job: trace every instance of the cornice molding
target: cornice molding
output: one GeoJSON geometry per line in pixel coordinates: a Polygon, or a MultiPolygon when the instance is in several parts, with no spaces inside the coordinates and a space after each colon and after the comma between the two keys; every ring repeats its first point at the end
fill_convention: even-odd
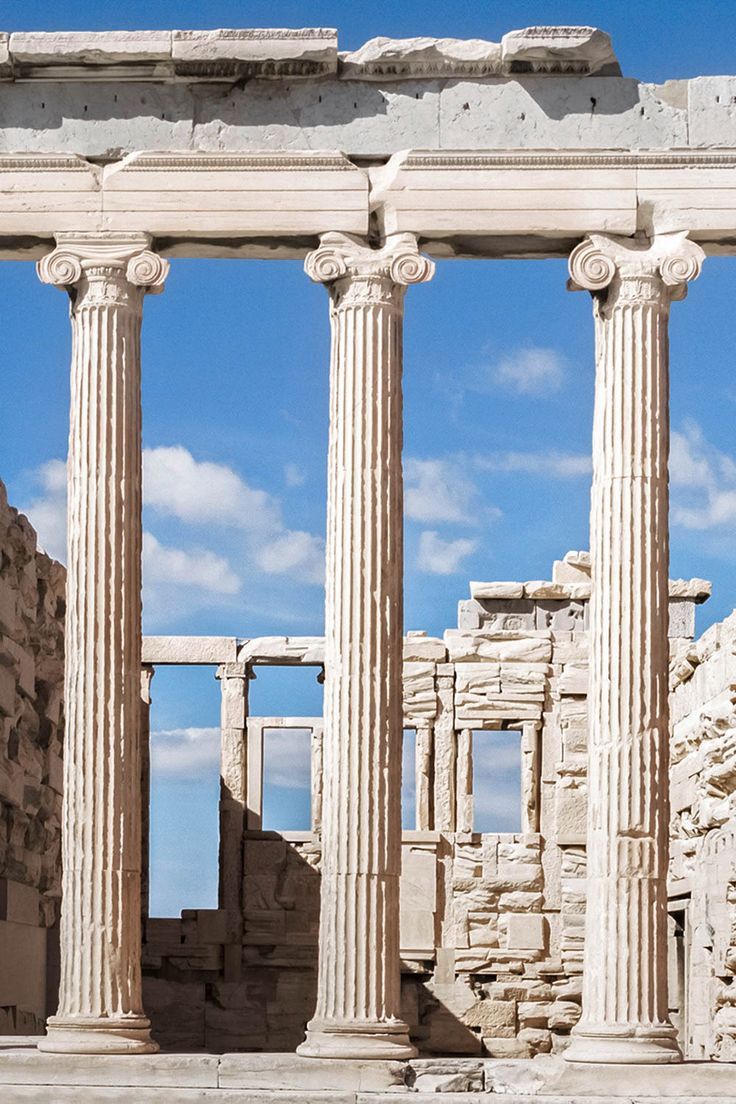
{"type": "Polygon", "coordinates": [[[354,164],[341,152],[306,151],[294,152],[287,151],[262,153],[210,153],[144,152],[134,154],[122,161],[108,166],[108,170],[123,170],[129,168],[139,171],[181,170],[186,171],[271,171],[275,170],[292,171],[340,171],[355,174],[359,173],[354,164]]]}
{"type": "MultiPolygon", "coordinates": [[[[354,163],[341,151],[280,151],[235,153],[142,151],[102,166],[73,154],[0,153],[0,172],[19,171],[50,172],[117,172],[132,169],[139,171],[326,171],[362,175],[354,163]]],[[[506,150],[475,152],[449,151],[417,151],[395,155],[396,171],[429,170],[441,171],[511,169],[560,169],[713,168],[736,169],[736,148],[725,150],[609,151],[510,151],[506,150]]]]}
{"type": "Polygon", "coordinates": [[[718,150],[687,150],[642,151],[570,150],[561,151],[507,150],[473,152],[451,151],[413,151],[406,155],[396,155],[400,160],[399,169],[433,169],[440,170],[510,168],[514,169],[621,168],[674,168],[678,167],[713,168],[736,168],[736,149],[718,150]]]}

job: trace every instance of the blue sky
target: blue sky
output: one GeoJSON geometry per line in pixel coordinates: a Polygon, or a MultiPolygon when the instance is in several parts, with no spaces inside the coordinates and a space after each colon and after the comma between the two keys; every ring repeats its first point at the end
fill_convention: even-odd
{"type": "MultiPolygon", "coordinates": [[[[164,295],[146,300],[143,341],[146,472],[145,628],[146,632],[251,635],[321,633],[329,335],[326,293],[307,279],[299,262],[175,260],[164,295]]],[[[566,292],[564,261],[440,262],[434,280],[407,293],[405,346],[406,626],[438,633],[455,623],[457,600],[467,596],[469,578],[543,578],[566,549],[587,547],[590,440],[593,390],[593,330],[589,297],[566,292]]],[[[131,2],[123,6],[9,1],[0,8],[0,25],[12,29],[337,25],[342,49],[355,48],[375,34],[498,38],[508,29],[538,22],[592,22],[611,32],[625,74],[653,80],[732,71],[736,6],[729,3],[622,3],[364,4],[131,2]]],[[[736,357],[732,333],[736,262],[711,257],[685,303],[674,304],[671,323],[673,456],[672,575],[712,578],[715,597],[699,612],[699,629],[727,614],[736,603],[736,452],[731,431],[736,411],[736,357]]],[[[3,400],[0,412],[0,472],[13,503],[28,510],[47,547],[58,554],[63,544],[63,465],[68,421],[69,327],[65,297],[37,281],[31,263],[3,263],[3,400]]],[[[215,903],[218,687],[210,670],[159,671],[154,682],[154,913],[215,903]]],[[[322,691],[311,670],[261,673],[251,687],[251,713],[319,715],[322,691]]],[[[304,801],[305,760],[296,736],[272,753],[273,809],[304,801]]]]}

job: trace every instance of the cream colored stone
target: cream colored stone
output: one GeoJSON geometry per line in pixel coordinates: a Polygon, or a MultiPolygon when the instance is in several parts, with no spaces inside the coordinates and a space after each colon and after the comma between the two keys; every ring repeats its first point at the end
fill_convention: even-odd
{"type": "Polygon", "coordinates": [[[94,32],[82,31],[16,32],[11,35],[9,44],[13,62],[17,66],[82,65],[111,65],[143,61],[148,62],[169,61],[172,50],[172,31],[112,31],[94,32]]]}
{"type": "Polygon", "coordinates": [[[484,582],[470,581],[470,596],[476,600],[514,599],[522,597],[524,592],[524,584],[513,582],[484,582]]]}
{"type": "Polygon", "coordinates": [[[535,26],[507,32],[502,39],[501,50],[504,63],[513,72],[532,71],[536,72],[563,71],[590,73],[602,71],[616,73],[620,72],[609,34],[592,27],[535,26]]]}
{"type": "MultiPolygon", "coordinates": [[[[106,167],[104,174],[104,225],[111,230],[127,227],[140,211],[146,211],[146,225],[157,235],[187,235],[193,226],[205,237],[237,239],[249,236],[269,238],[299,234],[316,235],[333,228],[347,233],[365,233],[368,227],[368,183],[365,175],[338,152],[307,152],[295,154],[282,150],[268,155],[258,152],[235,155],[213,152],[205,156],[195,152],[168,153],[139,152],[106,167]]],[[[272,244],[266,241],[266,255],[272,252],[272,244]]]]}
{"type": "Polygon", "coordinates": [[[565,585],[558,583],[539,580],[524,582],[523,591],[525,597],[535,599],[558,599],[563,600],[570,597],[570,589],[565,585]]]}
{"type": "Polygon", "coordinates": [[[237,642],[235,638],[221,637],[170,637],[144,636],[142,644],[142,663],[155,665],[202,664],[218,666],[225,663],[234,663],[237,659],[237,642]]]}
{"type": "Polygon", "coordinates": [[[183,31],[172,31],[171,53],[177,72],[223,76],[234,75],[268,77],[310,77],[335,72],[337,67],[337,35],[334,30],[308,28],[304,29],[230,29],[183,31]]]}
{"type": "Polygon", "coordinates": [[[669,598],[690,598],[698,602],[703,602],[712,595],[712,584],[708,581],[703,579],[695,578],[690,580],[678,579],[669,581],[669,598]]]}
{"type": "Polygon", "coordinates": [[[425,37],[398,39],[378,37],[368,41],[357,50],[343,55],[341,68],[343,79],[394,80],[410,77],[424,77],[495,76],[501,72],[501,44],[476,39],[466,40],[447,38],[438,39],[425,37]]]}
{"type": "Polygon", "coordinates": [[[406,1025],[399,1018],[399,887],[400,863],[402,586],[401,353],[402,306],[405,286],[430,279],[434,266],[418,253],[415,240],[402,234],[377,251],[358,240],[331,232],[307,261],[307,274],[329,287],[332,304],[332,345],[326,589],[324,789],[322,811],[322,881],[317,1009],[298,1053],[314,1057],[405,1058],[414,1055],[406,1025]],[[373,435],[367,436],[361,414],[366,394],[370,395],[374,414],[373,435]],[[355,725],[353,709],[359,700],[373,703],[362,724],[355,725]],[[378,533],[382,535],[375,556],[366,561],[364,547],[378,533]],[[351,986],[350,979],[358,974],[368,979],[364,989],[351,986]]]}
{"type": "Polygon", "coordinates": [[[68,723],[64,762],[64,901],[61,917],[61,984],[58,1013],[50,1019],[41,1049],[82,1053],[149,1052],[156,1050],[142,1006],[140,960],[141,927],[140,888],[141,836],[140,752],[141,586],[141,513],[140,326],[144,291],[162,291],[169,264],[150,251],[148,235],[57,236],[57,248],[38,264],[41,280],[72,292],[73,357],[71,391],[69,542],[65,695],[68,723]]]}
{"type": "Polygon", "coordinates": [[[445,635],[449,659],[455,663],[470,663],[477,664],[479,660],[488,660],[494,662],[548,662],[551,657],[552,648],[548,634],[539,634],[538,638],[530,633],[509,632],[489,633],[464,633],[448,630],[445,635]]]}
{"type": "Polygon", "coordinates": [[[521,914],[510,914],[508,918],[507,931],[507,945],[509,949],[520,949],[545,950],[547,943],[547,920],[541,916],[528,916],[521,914]]]}
{"type": "Polygon", "coordinates": [[[299,663],[321,665],[324,661],[324,639],[317,637],[263,637],[241,641],[238,647],[238,660],[242,663],[286,664],[299,663]]]}
{"type": "Polygon", "coordinates": [[[593,597],[591,616],[590,741],[588,863],[583,1015],[565,1057],[570,1061],[662,1063],[681,1059],[675,1033],[667,1015],[665,918],[668,806],[667,624],[668,592],[667,395],[668,391],[667,330],[670,301],[684,296],[688,282],[699,274],[703,251],[680,234],[639,244],[596,235],[579,245],[570,257],[571,286],[596,293],[596,403],[594,429],[591,534],[593,597]],[[641,582],[624,589],[617,582],[624,576],[641,582]],[[638,411],[636,434],[630,431],[631,409],[638,411]],[[623,914],[626,925],[613,922],[623,914]]]}

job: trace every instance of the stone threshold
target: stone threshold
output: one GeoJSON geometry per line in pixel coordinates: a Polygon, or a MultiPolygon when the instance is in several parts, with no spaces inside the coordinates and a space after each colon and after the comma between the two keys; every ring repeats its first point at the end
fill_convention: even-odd
{"type": "Polygon", "coordinates": [[[504,1096],[504,1104],[543,1098],[546,1104],[575,1104],[585,1101],[621,1103],[646,1100],[704,1104],[736,1104],[736,1068],[729,1063],[689,1062],[673,1066],[569,1065],[557,1056],[540,1056],[531,1060],[452,1058],[419,1058],[407,1062],[361,1061],[345,1059],[307,1059],[294,1054],[235,1053],[231,1054],[185,1053],[134,1056],[42,1054],[35,1049],[35,1038],[0,1037],[0,1099],[5,1104],[26,1101],[60,1104],[73,1101],[90,1104],[122,1100],[121,1090],[131,1089],[136,1104],[157,1101],[185,1104],[211,1100],[226,1104],[266,1104],[270,1101],[290,1104],[377,1104],[404,1096],[415,1102],[461,1100],[473,1104],[488,1099],[489,1092],[504,1096]]]}

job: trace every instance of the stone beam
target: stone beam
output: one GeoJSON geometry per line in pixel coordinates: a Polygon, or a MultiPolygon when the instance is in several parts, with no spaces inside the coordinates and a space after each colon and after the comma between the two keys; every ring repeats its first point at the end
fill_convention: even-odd
{"type": "Polygon", "coordinates": [[[605,232],[623,236],[685,230],[710,252],[736,252],[736,150],[642,152],[516,149],[489,152],[416,150],[402,153],[379,167],[360,169],[341,152],[215,153],[137,153],[103,167],[73,155],[0,155],[0,258],[39,256],[56,232],[122,232],[143,224],[162,254],[174,256],[303,257],[329,225],[340,232],[363,234],[375,223],[384,234],[413,232],[435,256],[486,257],[565,255],[585,234],[605,232]]]}
{"type": "Polygon", "coordinates": [[[407,232],[419,234],[434,255],[474,256],[555,255],[568,252],[567,246],[591,231],[625,236],[686,230],[699,243],[733,249],[736,242],[736,190],[733,185],[736,151],[634,151],[557,149],[552,151],[521,149],[474,152],[459,147],[454,150],[415,150],[396,155],[387,165],[371,169],[371,208],[384,233],[407,232]]]}
{"type": "Polygon", "coordinates": [[[238,642],[235,638],[224,637],[158,636],[144,636],[142,644],[142,663],[153,665],[210,665],[217,666],[236,662],[238,642]]]}
{"type": "MultiPolygon", "coordinates": [[[[364,233],[368,227],[368,180],[342,153],[278,153],[270,154],[199,154],[139,153],[103,168],[75,156],[0,155],[0,238],[48,239],[60,231],[125,231],[133,224],[144,224],[155,238],[220,242],[224,238],[222,255],[237,255],[238,241],[266,241],[265,255],[274,255],[274,241],[283,238],[303,242],[301,253],[328,227],[338,226],[346,232],[364,233]]],[[[197,255],[197,247],[184,252],[197,255]]]]}
{"type": "Polygon", "coordinates": [[[608,34],[590,26],[538,26],[507,32],[499,43],[480,40],[417,38],[400,39],[374,38],[355,51],[338,56],[337,32],[333,29],[305,28],[126,31],[72,31],[0,33],[0,78],[9,81],[57,80],[67,82],[89,82],[104,79],[166,82],[184,78],[202,81],[221,81],[228,78],[312,78],[335,74],[349,81],[422,77],[452,77],[536,72],[551,74],[621,73],[608,34]]]}

